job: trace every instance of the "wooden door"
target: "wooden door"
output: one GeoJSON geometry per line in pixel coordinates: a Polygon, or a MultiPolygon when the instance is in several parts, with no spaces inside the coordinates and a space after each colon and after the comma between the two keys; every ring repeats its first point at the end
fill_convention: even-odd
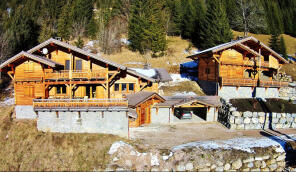
{"type": "Polygon", "coordinates": [[[146,120],[146,109],[142,107],[141,110],[141,116],[140,121],[140,125],[145,124],[146,120]]]}

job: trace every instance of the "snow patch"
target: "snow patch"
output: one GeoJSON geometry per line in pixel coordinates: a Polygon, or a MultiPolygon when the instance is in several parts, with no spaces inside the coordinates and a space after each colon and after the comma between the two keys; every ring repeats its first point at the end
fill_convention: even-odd
{"type": "Polygon", "coordinates": [[[158,158],[157,155],[153,155],[152,153],[150,154],[151,158],[151,166],[158,166],[159,164],[158,158]]]}
{"type": "Polygon", "coordinates": [[[86,45],[86,46],[93,47],[94,45],[94,41],[89,41],[86,45]]]}
{"type": "Polygon", "coordinates": [[[121,43],[122,43],[126,45],[130,45],[132,43],[130,41],[125,38],[122,38],[120,39],[121,43]]]}
{"type": "Polygon", "coordinates": [[[5,101],[0,102],[0,106],[5,106],[14,105],[15,101],[15,98],[6,97],[4,100],[5,101]]]}
{"type": "Polygon", "coordinates": [[[118,151],[118,148],[126,146],[131,147],[130,145],[125,143],[125,142],[122,141],[118,141],[114,143],[113,142],[112,147],[111,145],[109,152],[107,153],[111,155],[118,151]]]}
{"type": "Polygon", "coordinates": [[[197,96],[197,94],[193,92],[187,92],[183,91],[185,92],[178,92],[173,95],[175,96],[197,96]]]}
{"type": "Polygon", "coordinates": [[[246,152],[253,153],[254,152],[253,148],[260,147],[258,148],[263,148],[273,146],[277,147],[276,148],[276,152],[281,152],[279,153],[285,152],[285,151],[280,143],[269,138],[260,138],[262,139],[254,138],[235,138],[233,139],[219,141],[221,140],[213,141],[205,141],[193,142],[173,147],[173,151],[190,147],[199,147],[205,149],[228,149],[228,150],[232,149],[241,150],[246,152]]]}
{"type": "Polygon", "coordinates": [[[178,83],[179,82],[191,81],[187,78],[183,78],[180,74],[171,74],[171,78],[174,80],[172,82],[178,83]]]}
{"type": "Polygon", "coordinates": [[[131,70],[133,70],[141,74],[151,78],[155,77],[157,73],[156,72],[154,69],[145,69],[135,68],[131,68],[131,70]]]}

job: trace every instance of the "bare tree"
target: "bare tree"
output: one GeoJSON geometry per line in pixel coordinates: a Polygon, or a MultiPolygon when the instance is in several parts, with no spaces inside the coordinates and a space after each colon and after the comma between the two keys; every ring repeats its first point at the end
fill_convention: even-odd
{"type": "Polygon", "coordinates": [[[2,62],[8,58],[8,57],[11,53],[11,49],[9,45],[9,37],[7,32],[0,32],[0,62],[2,62]]]}
{"type": "Polygon", "coordinates": [[[73,39],[74,38],[83,37],[85,33],[86,29],[86,19],[81,20],[83,21],[74,22],[72,26],[72,32],[73,30],[72,34],[73,39]]]}
{"type": "Polygon", "coordinates": [[[233,26],[244,30],[244,36],[246,37],[250,31],[263,30],[265,29],[267,25],[264,16],[264,11],[263,7],[258,4],[257,4],[252,0],[237,0],[236,3],[237,3],[237,7],[234,11],[234,19],[230,21],[232,25],[233,26]]]}

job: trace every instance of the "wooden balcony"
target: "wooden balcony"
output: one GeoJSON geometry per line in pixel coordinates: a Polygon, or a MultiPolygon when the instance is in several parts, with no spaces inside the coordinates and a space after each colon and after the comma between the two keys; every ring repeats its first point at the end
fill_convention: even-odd
{"type": "Polygon", "coordinates": [[[64,70],[56,72],[49,72],[45,73],[45,80],[64,80],[81,79],[85,79],[89,80],[93,79],[100,80],[105,80],[107,77],[107,71],[104,69],[100,70],[86,71],[76,70],[68,71],[70,70],[64,70]]]}
{"type": "Polygon", "coordinates": [[[278,81],[270,80],[260,80],[259,83],[257,79],[241,78],[219,78],[219,82],[221,86],[237,86],[237,87],[241,86],[256,87],[287,87],[289,84],[289,82],[278,81]]]}
{"type": "Polygon", "coordinates": [[[35,111],[98,111],[113,110],[111,109],[118,110],[127,109],[128,105],[128,103],[127,99],[34,99],[33,102],[33,107],[35,111]]]}
{"type": "MultiPolygon", "coordinates": [[[[229,61],[225,62],[221,62],[221,64],[226,65],[242,66],[254,66],[254,61],[246,61],[240,62],[232,61],[229,61]]],[[[269,62],[265,61],[261,61],[261,65],[258,61],[256,65],[258,66],[260,65],[262,67],[269,68],[269,62]]]]}

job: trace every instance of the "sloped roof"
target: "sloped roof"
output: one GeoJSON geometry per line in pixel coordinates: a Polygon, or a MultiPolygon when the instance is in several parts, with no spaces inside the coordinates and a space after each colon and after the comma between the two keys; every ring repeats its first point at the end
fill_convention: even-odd
{"type": "Polygon", "coordinates": [[[189,103],[193,103],[196,102],[202,104],[206,106],[214,107],[218,107],[222,105],[220,101],[220,97],[216,96],[173,96],[169,97],[165,97],[166,101],[164,103],[160,103],[155,106],[158,107],[176,107],[184,105],[189,103]]]}
{"type": "Polygon", "coordinates": [[[159,80],[161,82],[168,82],[173,80],[170,75],[167,71],[166,69],[162,68],[157,68],[155,69],[157,73],[157,80],[159,80]]]}
{"type": "Polygon", "coordinates": [[[127,68],[124,66],[113,62],[98,56],[98,55],[91,53],[77,47],[61,41],[51,38],[50,39],[36,46],[29,50],[27,51],[30,53],[32,53],[52,43],[63,47],[66,48],[71,49],[71,50],[79,53],[90,57],[94,59],[105,63],[121,69],[124,70],[127,68]]]}
{"type": "Polygon", "coordinates": [[[268,51],[274,56],[276,57],[285,63],[287,63],[289,62],[280,55],[263,43],[261,42],[257,39],[251,36],[252,37],[247,37],[239,40],[235,40],[227,43],[221,44],[211,48],[201,51],[196,54],[186,57],[188,58],[192,58],[197,57],[201,55],[212,53],[215,53],[222,50],[233,47],[234,46],[238,46],[243,49],[253,54],[253,55],[260,56],[260,54],[249,47],[243,44],[243,43],[248,41],[252,41],[259,44],[261,46],[268,51]]]}
{"type": "Polygon", "coordinates": [[[133,74],[137,76],[139,76],[149,81],[154,82],[165,82],[172,81],[172,79],[170,75],[167,71],[166,69],[162,68],[150,69],[132,68],[128,68],[127,71],[129,74],[133,74]]]}
{"type": "Polygon", "coordinates": [[[139,92],[126,95],[128,100],[128,106],[134,108],[138,105],[146,101],[152,97],[152,96],[156,96],[157,97],[163,101],[165,101],[165,99],[158,94],[154,92],[147,92],[141,91],[143,92],[139,92]]]}
{"type": "Polygon", "coordinates": [[[0,69],[1,69],[7,66],[7,65],[16,61],[20,58],[22,58],[24,56],[28,58],[39,62],[47,65],[51,67],[63,66],[63,65],[49,59],[45,57],[40,56],[31,54],[27,52],[23,51],[14,56],[10,58],[0,65],[0,69]]]}

